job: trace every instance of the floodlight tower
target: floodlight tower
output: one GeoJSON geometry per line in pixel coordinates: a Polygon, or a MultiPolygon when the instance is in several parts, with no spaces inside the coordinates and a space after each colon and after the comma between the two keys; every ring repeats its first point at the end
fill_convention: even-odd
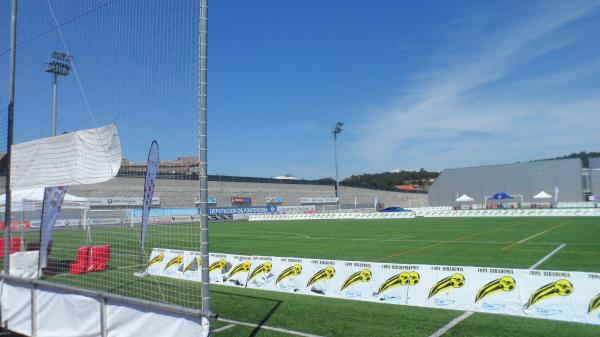
{"type": "Polygon", "coordinates": [[[57,110],[57,80],[58,76],[69,76],[71,69],[71,60],[72,56],[70,55],[55,51],[54,51],[51,56],[47,66],[46,72],[53,74],[52,91],[52,112],[51,110],[52,124],[51,130],[52,132],[52,136],[56,136],[57,110]]]}
{"type": "Polygon", "coordinates": [[[338,134],[339,134],[344,130],[342,129],[343,123],[341,122],[337,122],[332,132],[334,137],[334,146],[335,168],[335,196],[338,197],[339,185],[339,178],[338,161],[337,140],[338,134]]]}

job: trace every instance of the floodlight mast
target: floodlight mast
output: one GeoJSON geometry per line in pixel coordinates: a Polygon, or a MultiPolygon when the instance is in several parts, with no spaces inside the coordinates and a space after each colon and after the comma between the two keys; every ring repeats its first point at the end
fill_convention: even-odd
{"type": "Polygon", "coordinates": [[[339,134],[344,130],[342,129],[343,123],[341,122],[337,122],[332,132],[334,137],[334,144],[335,176],[335,194],[336,198],[339,197],[339,179],[338,160],[337,139],[338,134],[339,134]]]}
{"type": "Polygon", "coordinates": [[[47,63],[47,67],[46,72],[53,74],[52,91],[52,103],[51,116],[52,118],[51,135],[56,136],[57,115],[57,80],[58,76],[69,76],[71,69],[71,60],[72,56],[60,52],[54,51],[51,55],[49,62],[47,63]]]}

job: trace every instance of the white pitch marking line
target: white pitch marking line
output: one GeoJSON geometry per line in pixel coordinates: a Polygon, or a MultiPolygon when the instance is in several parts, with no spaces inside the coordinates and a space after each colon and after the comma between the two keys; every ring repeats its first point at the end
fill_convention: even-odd
{"type": "Polygon", "coordinates": [[[469,317],[474,313],[469,311],[464,313],[460,316],[451,321],[431,335],[428,337],[439,337],[443,335],[449,331],[452,328],[458,324],[465,319],[469,317]]]}
{"type": "Polygon", "coordinates": [[[521,244],[527,241],[536,237],[544,234],[549,231],[553,230],[556,227],[551,227],[553,228],[550,228],[538,233],[526,238],[519,241],[518,240],[518,244],[521,244]]]}
{"type": "Polygon", "coordinates": [[[217,321],[219,321],[236,325],[247,326],[245,327],[257,328],[257,327],[261,329],[284,333],[286,334],[299,336],[306,337],[325,337],[323,336],[300,332],[286,329],[257,324],[244,322],[221,318],[217,318],[217,321]]]}
{"type": "Polygon", "coordinates": [[[566,244],[564,243],[560,245],[548,254],[538,261],[532,265],[529,269],[534,269],[540,265],[551,257],[555,254],[560,250],[566,246],[566,244]]]}
{"type": "Polygon", "coordinates": [[[212,331],[213,333],[217,333],[234,327],[237,325],[234,324],[231,324],[224,326],[220,328],[213,330],[212,331]]]}

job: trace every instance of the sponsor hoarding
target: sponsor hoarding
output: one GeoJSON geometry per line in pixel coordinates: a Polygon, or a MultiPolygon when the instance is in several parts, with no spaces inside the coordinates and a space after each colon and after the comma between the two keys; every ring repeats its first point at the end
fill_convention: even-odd
{"type": "Polygon", "coordinates": [[[307,211],[316,211],[316,209],[315,205],[306,205],[304,206],[277,206],[277,212],[286,213],[303,213],[307,211]]]}
{"type": "Polygon", "coordinates": [[[281,197],[277,196],[273,197],[266,197],[265,200],[266,203],[283,203],[284,201],[285,200],[281,197]]]}
{"type": "Polygon", "coordinates": [[[310,197],[300,197],[299,200],[301,204],[326,204],[337,203],[339,202],[339,198],[335,197],[320,197],[316,198],[310,197]]]}
{"type": "Polygon", "coordinates": [[[231,197],[231,202],[232,204],[237,203],[248,204],[252,202],[251,197],[231,197]]]}
{"type": "MultiPolygon", "coordinates": [[[[199,214],[199,210],[196,208],[154,208],[150,210],[149,216],[153,217],[174,216],[190,216],[199,214]]],[[[133,217],[142,217],[142,209],[133,209],[132,211],[133,217]]]]}
{"type": "Polygon", "coordinates": [[[258,214],[271,213],[276,212],[276,206],[266,206],[262,207],[257,206],[253,207],[226,207],[208,208],[208,215],[215,215],[236,214],[258,214]]]}
{"type": "MultiPolygon", "coordinates": [[[[396,264],[281,257],[256,256],[210,253],[210,282],[230,286],[322,296],[403,305],[501,314],[593,324],[600,325],[600,273],[571,272],[477,267],[396,264]]],[[[192,252],[154,248],[148,266],[148,272],[152,275],[169,277],[200,282],[198,253],[192,252]]]]}
{"type": "MultiPolygon", "coordinates": [[[[94,206],[98,207],[99,206],[143,206],[143,197],[105,197],[99,198],[93,197],[89,199],[89,205],[93,207],[94,206]]],[[[160,206],[160,197],[152,197],[152,206],[160,206]]]]}

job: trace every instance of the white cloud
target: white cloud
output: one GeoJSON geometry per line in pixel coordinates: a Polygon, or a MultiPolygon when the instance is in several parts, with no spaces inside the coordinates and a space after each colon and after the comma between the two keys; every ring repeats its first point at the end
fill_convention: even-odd
{"type": "MultiPolygon", "coordinates": [[[[527,84],[549,85],[576,81],[578,76],[589,76],[587,70],[598,71],[597,63],[591,62],[589,66],[573,65],[542,77],[525,80],[521,78],[503,83],[504,92],[496,93],[484,89],[510,75],[520,66],[568,46],[577,36],[562,34],[561,29],[598,9],[599,3],[560,2],[551,7],[535,10],[535,14],[521,17],[509,27],[480,37],[478,41],[469,42],[469,50],[462,50],[460,55],[449,54],[440,56],[439,63],[447,65],[425,73],[417,74],[417,79],[408,92],[386,107],[371,112],[357,136],[355,147],[359,149],[358,157],[367,160],[372,168],[382,168],[403,165],[436,169],[448,167],[517,161],[567,153],[600,143],[600,133],[596,131],[600,116],[599,87],[586,97],[551,96],[527,95],[527,84]]],[[[465,38],[472,38],[472,33],[465,38]]]]}

